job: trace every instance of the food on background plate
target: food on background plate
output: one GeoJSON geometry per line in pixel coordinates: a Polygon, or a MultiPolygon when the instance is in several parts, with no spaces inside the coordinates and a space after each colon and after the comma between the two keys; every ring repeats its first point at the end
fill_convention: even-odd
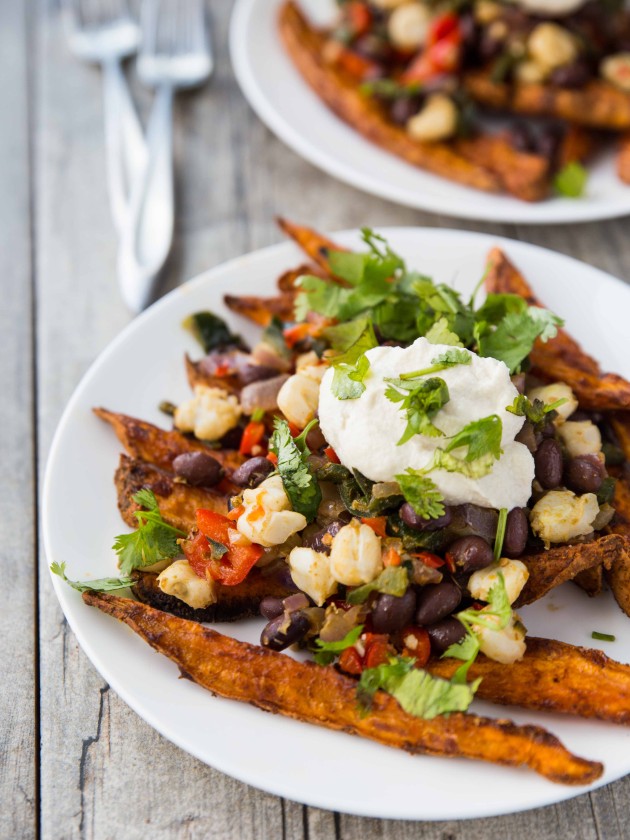
{"type": "Polygon", "coordinates": [[[617,171],[621,180],[628,183],[628,132],[630,128],[630,14],[621,3],[589,2],[561,9],[524,2],[510,3],[476,0],[456,4],[434,3],[427,0],[347,0],[339,3],[338,20],[324,30],[312,26],[296,1],[289,0],[279,9],[279,32],[285,48],[302,76],[329,108],[368,139],[413,164],[454,181],[490,192],[506,192],[526,201],[539,201],[555,193],[575,199],[584,193],[587,177],[585,166],[606,139],[606,133],[620,136],[617,171]],[[496,110],[519,117],[506,130],[489,130],[483,113],[496,110]]]}
{"type": "Polygon", "coordinates": [[[362,231],[365,252],[349,252],[313,231],[282,220],[281,227],[303,247],[312,262],[280,277],[277,299],[226,297],[227,306],[264,327],[259,342],[251,349],[213,312],[196,312],[186,322],[206,354],[185,364],[193,396],[180,404],[160,404],[174,422],[171,431],[101,408],[95,413],[111,425],[126,449],[115,477],[123,521],[136,529],[115,539],[121,577],[76,584],[88,602],[126,622],[196,681],[213,691],[320,724],[374,737],[382,722],[388,732],[377,739],[416,752],[457,755],[530,766],[557,782],[588,783],[602,768],[572,756],[544,730],[482,719],[467,711],[475,695],[497,702],[628,723],[630,669],[596,652],[545,639],[529,639],[515,607],[536,601],[556,586],[573,579],[589,593],[598,593],[605,575],[622,609],[628,610],[630,492],[624,467],[630,446],[630,383],[601,369],[562,328],[562,320],[544,307],[502,251],[492,250],[484,280],[489,295],[481,302],[478,288],[469,299],[413,269],[373,230],[362,231]],[[192,622],[234,620],[259,612],[266,618],[259,649],[196,627],[192,622]],[[255,663],[256,674],[283,674],[282,696],[270,697],[257,677],[239,677],[244,662],[255,663]],[[317,665],[293,662],[279,652],[296,645],[313,656],[317,665]],[[93,591],[130,588],[144,605],[93,591]],[[559,361],[569,373],[563,382],[554,378],[559,361]],[[302,696],[296,680],[305,680],[310,689],[302,696]],[[587,373],[597,382],[597,401],[593,395],[587,373]]]}

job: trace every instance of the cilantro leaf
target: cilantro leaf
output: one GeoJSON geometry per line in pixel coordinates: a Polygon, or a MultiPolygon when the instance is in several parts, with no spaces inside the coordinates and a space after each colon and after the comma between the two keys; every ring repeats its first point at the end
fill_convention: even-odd
{"type": "Polygon", "coordinates": [[[357,642],[363,630],[364,625],[358,625],[350,630],[343,639],[332,642],[327,642],[323,641],[319,638],[315,638],[315,645],[317,649],[314,655],[315,662],[320,665],[328,665],[334,660],[335,655],[352,646],[357,642]]]}
{"type": "Polygon", "coordinates": [[[470,365],[472,361],[472,354],[464,349],[455,348],[436,356],[432,360],[431,366],[415,371],[401,374],[400,379],[404,381],[428,375],[458,365],[470,365]]]}
{"type": "Polygon", "coordinates": [[[583,196],[588,178],[588,172],[582,164],[576,161],[573,161],[566,164],[556,175],[554,179],[554,186],[557,192],[564,197],[573,198],[579,198],[583,196]]]}
{"type": "Polygon", "coordinates": [[[112,591],[120,589],[128,588],[133,585],[134,581],[131,577],[111,578],[107,578],[81,582],[71,580],[65,575],[66,564],[53,562],[50,567],[51,572],[60,577],[69,585],[76,590],[80,592],[89,591],[112,591]]]}
{"type": "Polygon", "coordinates": [[[457,347],[464,347],[458,335],[450,329],[448,320],[444,317],[435,321],[426,333],[424,337],[432,344],[438,344],[449,345],[457,347]]]}
{"type": "Polygon", "coordinates": [[[164,522],[154,493],[145,487],[133,496],[133,500],[144,509],[133,513],[139,524],[138,530],[128,534],[117,535],[113,547],[118,556],[119,567],[123,575],[128,575],[134,569],[152,565],[161,560],[170,559],[180,553],[178,538],[185,537],[186,533],[164,522]]]}
{"type": "Polygon", "coordinates": [[[467,452],[463,459],[467,462],[475,461],[488,454],[492,455],[494,459],[498,460],[502,453],[501,445],[502,429],[502,422],[499,416],[494,414],[468,424],[453,437],[445,448],[447,454],[463,447],[467,447],[467,452]]]}
{"type": "Polygon", "coordinates": [[[506,530],[508,512],[507,508],[500,508],[494,547],[494,558],[495,562],[499,561],[501,557],[506,530]]]}
{"type": "Polygon", "coordinates": [[[445,511],[443,503],[444,499],[433,481],[421,471],[407,468],[406,472],[395,476],[406,501],[411,505],[416,514],[425,519],[436,519],[442,516],[445,511]]]}
{"type": "Polygon", "coordinates": [[[370,320],[366,317],[362,316],[347,322],[338,324],[324,328],[321,333],[322,338],[329,343],[334,350],[343,353],[351,348],[360,338],[368,326],[370,320]]]}
{"type": "Polygon", "coordinates": [[[372,697],[378,689],[384,690],[396,699],[404,711],[414,716],[428,720],[440,715],[458,711],[466,711],[469,707],[480,681],[471,684],[450,682],[441,678],[435,677],[420,669],[413,667],[413,660],[402,657],[395,657],[388,663],[363,671],[358,688],[359,698],[364,701],[372,697]]]}
{"type": "Polygon", "coordinates": [[[438,377],[416,381],[407,381],[400,379],[386,379],[389,385],[385,392],[386,398],[392,402],[399,402],[401,411],[405,412],[407,420],[407,425],[397,445],[402,445],[415,435],[422,434],[432,437],[443,436],[443,432],[431,422],[440,409],[449,401],[450,397],[448,387],[444,380],[438,377]]]}
{"type": "Polygon", "coordinates": [[[318,421],[312,420],[298,438],[293,439],[291,435],[287,421],[277,417],[274,421],[274,431],[270,441],[269,447],[278,457],[278,471],[281,477],[285,491],[291,503],[293,510],[303,514],[309,523],[315,518],[322,496],[321,490],[317,480],[310,470],[308,463],[309,450],[306,444],[306,436],[310,430],[318,421]]]}
{"type": "Polygon", "coordinates": [[[480,643],[476,634],[468,630],[466,634],[460,641],[449,646],[443,654],[441,658],[455,658],[461,660],[464,664],[455,671],[451,679],[453,683],[465,683],[469,669],[476,659],[480,649],[480,643]]]}
{"type": "Polygon", "coordinates": [[[405,593],[409,584],[409,578],[407,570],[404,566],[387,566],[379,575],[376,579],[370,582],[348,592],[346,597],[346,601],[351,604],[360,604],[365,602],[371,593],[376,591],[398,597],[402,597],[405,593]]]}
{"type": "Polygon", "coordinates": [[[372,325],[368,322],[362,332],[354,343],[342,353],[332,357],[330,363],[334,369],[332,389],[333,395],[342,400],[359,398],[365,390],[364,381],[370,369],[370,363],[366,355],[366,351],[378,345],[372,325]]]}
{"type": "Polygon", "coordinates": [[[535,307],[529,307],[525,312],[508,312],[494,329],[486,321],[478,322],[475,326],[475,335],[477,340],[479,356],[490,357],[503,361],[512,373],[518,370],[522,362],[529,354],[537,338],[547,340],[557,334],[557,327],[562,326],[563,321],[548,311],[535,307]]]}
{"type": "Polygon", "coordinates": [[[489,453],[474,461],[469,462],[439,448],[435,451],[429,466],[424,468],[425,473],[435,469],[441,469],[453,473],[459,473],[469,478],[478,479],[487,475],[492,471],[495,460],[493,456],[489,453]]]}
{"type": "Polygon", "coordinates": [[[523,394],[519,394],[514,400],[511,406],[506,406],[506,411],[518,416],[524,416],[531,423],[535,426],[539,426],[545,422],[548,414],[567,402],[567,398],[561,398],[550,404],[545,404],[542,400],[535,398],[533,402],[523,394]]]}

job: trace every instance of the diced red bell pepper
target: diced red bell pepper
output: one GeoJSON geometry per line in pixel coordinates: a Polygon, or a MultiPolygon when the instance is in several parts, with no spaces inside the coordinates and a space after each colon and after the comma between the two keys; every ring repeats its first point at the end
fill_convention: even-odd
{"type": "Polygon", "coordinates": [[[363,668],[373,668],[386,662],[392,652],[387,635],[373,634],[366,634],[366,647],[365,654],[363,658],[363,668]]]}
{"type": "Polygon", "coordinates": [[[330,445],[324,449],[324,453],[328,460],[335,464],[340,464],[340,460],[335,451],[330,445]]]}
{"type": "Polygon", "coordinates": [[[200,509],[195,512],[199,531],[191,540],[185,541],[182,545],[183,551],[195,573],[202,578],[206,578],[206,573],[215,580],[225,585],[235,585],[242,582],[263,553],[263,548],[257,544],[241,545],[231,544],[230,533],[236,531],[236,526],[228,517],[206,509],[200,509]],[[208,538],[227,547],[228,551],[218,559],[213,557],[208,538]]]}
{"type": "Polygon", "coordinates": [[[386,528],[387,522],[387,518],[383,515],[378,517],[362,517],[361,520],[362,523],[369,526],[377,535],[383,538],[387,536],[386,528]]]}
{"type": "Polygon", "coordinates": [[[402,75],[403,83],[418,82],[424,82],[438,75],[455,72],[458,68],[461,60],[462,33],[457,14],[447,13],[436,18],[429,31],[426,45],[416,58],[410,64],[402,75]]]}
{"type": "Polygon", "coordinates": [[[402,631],[401,635],[403,644],[403,655],[415,659],[415,667],[421,668],[425,666],[430,657],[431,651],[430,638],[428,632],[422,627],[411,626],[402,631]]]}
{"type": "Polygon", "coordinates": [[[451,12],[446,12],[435,17],[431,23],[428,30],[426,42],[426,47],[429,48],[448,37],[452,37],[455,32],[461,41],[461,32],[458,14],[451,12]]]}
{"type": "Polygon", "coordinates": [[[359,676],[363,669],[362,658],[355,647],[349,647],[342,651],[338,662],[340,669],[346,673],[359,676]]]}
{"type": "Polygon", "coordinates": [[[382,559],[384,567],[395,566],[400,566],[402,562],[401,554],[393,547],[389,547],[385,552],[382,559]]]}
{"type": "Polygon", "coordinates": [[[418,559],[428,567],[436,569],[441,567],[445,564],[445,560],[433,553],[428,551],[420,551],[412,554],[412,556],[418,559]]]}
{"type": "Polygon", "coordinates": [[[254,446],[259,446],[265,435],[265,426],[263,422],[256,421],[252,421],[248,423],[243,432],[239,449],[240,455],[251,455],[254,446]]]}
{"type": "Polygon", "coordinates": [[[349,29],[354,36],[359,36],[365,34],[370,30],[372,23],[372,14],[367,4],[358,0],[351,0],[344,5],[343,10],[346,22],[349,29]]]}

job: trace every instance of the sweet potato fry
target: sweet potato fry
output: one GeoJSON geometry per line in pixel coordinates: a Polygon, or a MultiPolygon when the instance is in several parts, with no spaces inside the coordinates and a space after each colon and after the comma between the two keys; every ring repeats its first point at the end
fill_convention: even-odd
{"type": "Polygon", "coordinates": [[[137,598],[148,605],[185,619],[201,622],[213,622],[234,621],[258,615],[260,602],[265,596],[284,598],[295,592],[295,588],[289,588],[277,576],[253,569],[241,584],[233,586],[226,586],[216,583],[217,602],[203,609],[193,609],[184,602],[163,592],[157,584],[157,575],[146,572],[135,572],[136,581],[132,589],[137,598]]]}
{"type": "Polygon", "coordinates": [[[468,160],[494,173],[499,179],[505,190],[518,198],[527,201],[540,201],[549,195],[551,184],[549,159],[544,156],[517,151],[503,135],[479,134],[473,137],[462,139],[455,143],[456,150],[468,160]]]}
{"type": "Polygon", "coordinates": [[[347,251],[348,249],[339,245],[311,228],[294,223],[282,217],[278,217],[276,221],[281,230],[289,237],[294,240],[299,247],[329,276],[330,270],[328,256],[329,251],[347,251]]]}
{"type": "Polygon", "coordinates": [[[580,126],[574,125],[568,125],[562,137],[558,151],[557,158],[557,165],[559,170],[573,162],[584,163],[590,158],[598,147],[600,138],[595,133],[580,126]]]}
{"type": "Polygon", "coordinates": [[[219,696],[250,703],[263,709],[329,728],[363,736],[410,752],[485,760],[509,766],[526,765],[552,781],[568,784],[587,784],[602,776],[602,765],[573,755],[552,735],[538,726],[516,726],[513,722],[459,713],[427,721],[407,715],[393,698],[382,692],[377,692],[371,713],[363,716],[357,704],[356,682],[331,668],[298,662],[282,654],[234,640],[199,624],[174,617],[137,602],[111,595],[86,592],[83,596],[85,602],[123,621],[153,647],[176,663],[184,675],[219,696]]]}
{"type": "MultiPolygon", "coordinates": [[[[565,330],[559,330],[557,336],[545,343],[537,341],[530,356],[534,372],[549,380],[560,380],[568,383],[574,391],[582,408],[593,410],[607,410],[630,409],[630,382],[615,374],[601,372],[599,365],[565,330]]],[[[485,285],[488,292],[520,294],[533,306],[541,305],[525,279],[500,249],[496,248],[489,253],[485,285]]]]}
{"type": "MultiPolygon", "coordinates": [[[[630,616],[630,550],[619,557],[605,573],[605,577],[619,606],[626,615],[630,616]]],[[[612,533],[623,536],[630,543],[630,483],[622,473],[617,478],[613,503],[616,513],[608,529],[612,533]]]]}
{"type": "Polygon", "coordinates": [[[627,554],[628,544],[624,536],[611,534],[586,543],[556,547],[535,555],[521,558],[529,568],[530,576],[516,603],[517,606],[524,606],[540,599],[552,589],[561,584],[576,577],[582,571],[595,567],[611,568],[614,563],[627,554]]]}
{"type": "Polygon", "coordinates": [[[93,413],[110,424],[129,455],[164,470],[172,471],[172,461],[180,454],[199,451],[209,453],[221,463],[226,470],[232,471],[242,464],[244,459],[238,452],[230,450],[211,450],[201,442],[186,436],[175,430],[167,431],[139,419],[102,408],[95,408],[93,413]]]}
{"type": "Polygon", "coordinates": [[[608,417],[613,431],[624,454],[626,459],[630,460],[630,414],[620,412],[608,417]]]}
{"type": "Polygon", "coordinates": [[[187,533],[196,523],[195,512],[198,508],[206,508],[223,514],[227,513],[227,497],[213,491],[176,482],[172,474],[141,460],[130,458],[123,454],[115,474],[115,484],[118,496],[118,506],[124,521],[131,527],[137,527],[137,521],[133,513],[139,509],[132,496],[145,487],[153,491],[156,497],[160,512],[166,522],[187,533]]]}
{"type": "Polygon", "coordinates": [[[198,385],[203,385],[209,387],[218,388],[234,395],[238,396],[242,388],[242,385],[237,375],[228,373],[221,376],[217,376],[209,372],[207,368],[204,368],[203,359],[194,361],[186,354],[185,359],[186,376],[192,390],[198,385]]]}
{"type": "Polygon", "coordinates": [[[617,165],[617,172],[621,181],[627,184],[630,184],[630,132],[625,134],[620,138],[618,150],[617,165]]]}
{"type": "Polygon", "coordinates": [[[578,586],[590,597],[594,597],[600,594],[603,588],[603,569],[601,565],[589,568],[580,572],[573,578],[573,582],[578,586]]]}
{"type": "Polygon", "coordinates": [[[263,327],[267,327],[275,315],[283,321],[292,321],[294,317],[294,304],[295,294],[291,292],[283,292],[279,295],[274,297],[266,298],[255,296],[242,296],[224,295],[224,302],[229,309],[263,327]]]}
{"type": "Polygon", "coordinates": [[[281,7],[279,18],[279,31],[286,50],[305,80],[331,110],[369,140],[414,165],[457,182],[486,191],[495,192],[500,191],[501,183],[495,175],[482,167],[471,163],[458,153],[447,143],[423,143],[413,140],[406,132],[386,119],[378,105],[361,94],[354,79],[338,67],[324,63],[326,35],[312,28],[295,3],[290,0],[281,7]]]}
{"type": "MultiPolygon", "coordinates": [[[[503,665],[480,655],[469,671],[469,679],[483,678],[477,693],[478,697],[492,702],[609,721],[620,724],[630,724],[630,667],[610,659],[601,651],[574,646],[559,641],[528,637],[527,650],[523,659],[511,665],[503,665]]],[[[430,660],[427,669],[434,675],[450,678],[462,662],[452,659],[430,660]]]]}
{"type": "Polygon", "coordinates": [[[482,104],[495,109],[537,116],[553,116],[579,125],[606,130],[623,131],[630,129],[630,95],[602,80],[594,80],[581,89],[569,89],[540,84],[510,84],[493,81],[488,70],[466,72],[463,79],[463,85],[471,97],[482,104]]]}

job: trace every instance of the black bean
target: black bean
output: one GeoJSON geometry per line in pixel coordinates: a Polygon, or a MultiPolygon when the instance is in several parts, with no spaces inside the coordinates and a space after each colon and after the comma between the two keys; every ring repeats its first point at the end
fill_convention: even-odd
{"type": "Polygon", "coordinates": [[[438,518],[432,519],[427,519],[422,517],[417,514],[409,503],[405,502],[400,509],[399,515],[403,522],[409,527],[415,530],[422,531],[433,531],[445,527],[450,524],[452,517],[452,512],[449,507],[445,507],[444,514],[438,518]]]}
{"type": "Polygon", "coordinates": [[[311,429],[307,435],[306,440],[307,445],[312,452],[316,452],[326,446],[327,442],[318,424],[311,429]]]}
{"type": "Polygon", "coordinates": [[[514,508],[508,513],[504,538],[502,553],[505,557],[514,558],[518,557],[524,553],[527,542],[529,527],[528,519],[524,508],[514,508]]]}
{"type": "Polygon", "coordinates": [[[453,508],[453,517],[449,529],[457,536],[479,536],[490,542],[494,539],[496,533],[498,520],[498,511],[489,508],[485,508],[472,504],[463,504],[453,508]]]}
{"type": "Polygon", "coordinates": [[[565,480],[567,487],[577,493],[598,493],[606,474],[604,466],[597,456],[588,454],[574,457],[568,463],[565,472],[565,480]]]}
{"type": "Polygon", "coordinates": [[[503,42],[489,34],[488,28],[484,28],[481,32],[478,47],[479,56],[484,62],[488,62],[497,57],[501,54],[504,48],[503,42]]]}
{"type": "Polygon", "coordinates": [[[263,629],[261,636],[261,645],[275,651],[280,651],[302,639],[311,626],[307,616],[300,612],[296,612],[287,617],[284,613],[272,619],[263,629]],[[289,625],[285,629],[281,629],[285,624],[289,625]]]}
{"type": "Polygon", "coordinates": [[[236,469],[232,475],[232,481],[238,485],[244,487],[252,488],[257,486],[268,476],[274,471],[274,465],[267,458],[260,456],[249,459],[236,469]]]}
{"type": "Polygon", "coordinates": [[[346,522],[339,518],[334,520],[325,527],[317,531],[303,541],[303,545],[318,552],[330,554],[332,539],[346,523],[346,522]]]}
{"type": "Polygon", "coordinates": [[[398,97],[392,101],[389,111],[390,118],[396,125],[406,125],[409,119],[419,112],[421,105],[421,100],[419,97],[412,96],[408,97],[398,97]]]}
{"type": "Polygon", "coordinates": [[[447,552],[454,562],[458,570],[465,573],[471,573],[479,569],[484,568],[491,564],[494,559],[492,548],[486,540],[478,536],[467,536],[459,539],[452,543],[448,548],[447,552]]]}
{"type": "Polygon", "coordinates": [[[515,438],[516,441],[525,445],[531,453],[535,453],[535,452],[542,441],[542,435],[536,433],[536,431],[532,423],[526,420],[515,438]]]}
{"type": "Polygon", "coordinates": [[[387,594],[380,594],[371,613],[372,625],[375,633],[393,633],[410,624],[416,607],[416,595],[413,589],[409,588],[403,596],[399,597],[387,594]]]}
{"type": "Polygon", "coordinates": [[[418,604],[415,617],[416,623],[421,626],[433,624],[451,614],[459,605],[462,597],[460,588],[452,581],[446,580],[438,584],[423,587],[418,596],[417,600],[418,604]]]}
{"type": "Polygon", "coordinates": [[[432,652],[435,654],[441,654],[445,652],[448,647],[461,641],[465,635],[465,629],[458,619],[451,617],[442,620],[425,628],[428,632],[431,643],[432,652]]]}
{"type": "Polygon", "coordinates": [[[561,130],[556,126],[548,126],[541,131],[536,140],[535,147],[536,153],[553,163],[556,158],[561,141],[561,130]]]}
{"type": "Polygon", "coordinates": [[[552,420],[548,419],[544,424],[540,432],[543,438],[553,438],[555,435],[555,427],[552,420]]]}
{"type": "Polygon", "coordinates": [[[273,619],[283,613],[283,604],[282,599],[270,596],[266,596],[261,602],[259,608],[260,614],[265,618],[269,620],[273,619]]]}
{"type": "Polygon", "coordinates": [[[191,485],[212,487],[220,482],[224,473],[222,466],[218,460],[206,453],[198,451],[196,452],[182,453],[173,460],[173,469],[175,474],[183,478],[191,485]]]}
{"type": "Polygon", "coordinates": [[[244,426],[240,425],[233,428],[226,433],[220,441],[222,449],[227,449],[238,450],[240,445],[244,426]]]}
{"type": "Polygon", "coordinates": [[[587,63],[583,61],[576,61],[576,62],[556,68],[550,76],[549,80],[551,84],[559,87],[575,89],[584,87],[588,83],[592,76],[591,70],[587,63]]]}
{"type": "Polygon", "coordinates": [[[552,489],[557,487],[562,483],[563,469],[563,465],[562,450],[559,443],[554,438],[548,438],[543,441],[534,456],[535,464],[535,477],[544,489],[552,489]]]}

